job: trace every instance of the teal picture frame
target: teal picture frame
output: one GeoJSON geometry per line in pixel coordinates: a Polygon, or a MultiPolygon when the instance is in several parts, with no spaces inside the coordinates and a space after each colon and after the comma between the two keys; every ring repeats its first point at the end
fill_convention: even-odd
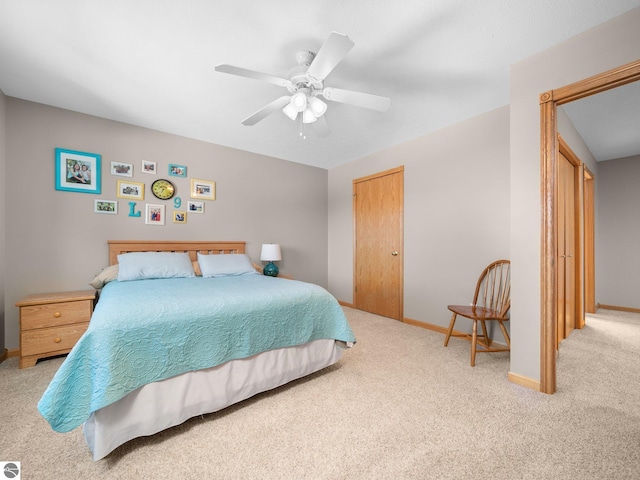
{"type": "Polygon", "coordinates": [[[61,191],[95,194],[101,194],[101,155],[97,154],[60,148],[55,148],[55,189],[61,191]]]}
{"type": "Polygon", "coordinates": [[[181,177],[185,178],[187,175],[187,167],[182,165],[173,164],[169,164],[168,167],[168,175],[172,176],[181,177]]]}

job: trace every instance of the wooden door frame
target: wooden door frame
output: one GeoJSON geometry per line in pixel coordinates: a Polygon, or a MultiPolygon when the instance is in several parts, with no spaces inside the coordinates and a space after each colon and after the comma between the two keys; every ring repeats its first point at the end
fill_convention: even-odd
{"type": "MultiPolygon", "coordinates": [[[[358,309],[356,292],[357,282],[357,248],[356,241],[357,235],[356,231],[357,223],[356,200],[356,184],[373,179],[404,172],[404,165],[401,166],[352,180],[352,197],[353,239],[353,291],[352,295],[354,308],[358,309]]],[[[400,220],[400,238],[402,247],[401,256],[402,260],[400,264],[399,283],[400,296],[399,300],[400,317],[398,320],[402,322],[404,318],[404,226],[404,175],[403,178],[403,199],[402,214],[400,220]]]]}
{"type": "Polygon", "coordinates": [[[594,187],[595,177],[585,164],[582,180],[584,187],[584,269],[585,273],[584,278],[585,285],[584,289],[585,301],[585,313],[595,313],[596,309],[595,294],[595,189],[594,187]]]}
{"type": "Polygon", "coordinates": [[[557,284],[556,279],[557,224],[556,197],[557,189],[557,175],[559,144],[557,136],[557,106],[620,86],[640,80],[640,60],[633,62],[569,85],[540,94],[541,142],[541,295],[540,318],[540,391],[549,394],[556,392],[556,322],[557,316],[556,293],[557,284]]]}

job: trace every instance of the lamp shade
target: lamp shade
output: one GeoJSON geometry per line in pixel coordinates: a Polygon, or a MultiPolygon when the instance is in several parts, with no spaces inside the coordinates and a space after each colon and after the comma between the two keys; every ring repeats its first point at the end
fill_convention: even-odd
{"type": "Polygon", "coordinates": [[[308,105],[311,110],[316,117],[320,117],[326,112],[327,108],[327,104],[321,100],[314,96],[313,96],[308,99],[308,105]]]}
{"type": "Polygon", "coordinates": [[[260,257],[262,261],[281,261],[282,258],[281,253],[281,249],[279,244],[262,244],[261,255],[260,257]]]}
{"type": "Polygon", "coordinates": [[[306,108],[303,113],[303,123],[307,124],[310,123],[317,121],[317,119],[310,108],[306,108]]]}

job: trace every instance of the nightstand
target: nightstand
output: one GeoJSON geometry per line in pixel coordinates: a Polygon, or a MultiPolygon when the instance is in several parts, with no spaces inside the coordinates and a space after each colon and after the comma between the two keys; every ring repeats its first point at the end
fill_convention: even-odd
{"type": "Polygon", "coordinates": [[[20,357],[19,368],[33,367],[38,359],[68,353],[88,327],[93,310],[96,293],[94,289],[85,291],[65,292],[30,295],[17,302],[16,306],[20,308],[20,357]]]}

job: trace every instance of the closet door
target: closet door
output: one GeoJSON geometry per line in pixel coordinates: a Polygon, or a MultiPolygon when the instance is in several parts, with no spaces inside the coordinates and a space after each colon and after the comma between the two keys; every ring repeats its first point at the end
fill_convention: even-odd
{"type": "Polygon", "coordinates": [[[354,292],[355,308],[402,321],[403,313],[403,166],[398,168],[355,180],[353,184],[355,241],[354,292]]]}
{"type": "Polygon", "coordinates": [[[576,323],[576,245],[577,236],[576,234],[577,224],[576,193],[576,167],[561,153],[559,157],[558,174],[558,248],[557,269],[558,275],[557,284],[558,288],[557,301],[558,320],[557,325],[557,343],[568,337],[575,327],[576,323]]]}

